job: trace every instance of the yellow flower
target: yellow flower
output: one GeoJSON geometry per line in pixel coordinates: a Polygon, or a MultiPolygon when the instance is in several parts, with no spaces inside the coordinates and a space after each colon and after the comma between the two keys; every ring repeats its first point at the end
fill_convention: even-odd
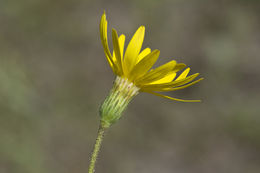
{"type": "Polygon", "coordinates": [[[174,98],[164,95],[157,93],[162,92],[173,91],[183,89],[192,85],[204,79],[202,78],[192,81],[200,74],[198,73],[188,76],[190,68],[186,68],[177,78],[177,72],[185,68],[187,66],[182,63],[178,63],[174,60],[154,69],[151,69],[152,67],[159,57],[160,51],[156,49],[152,51],[149,47],[141,51],[142,44],[144,39],[145,31],[145,26],[140,26],[135,33],[124,52],[125,39],[125,35],[123,34],[118,37],[117,31],[112,28],[113,54],[111,55],[108,44],[107,37],[107,23],[105,11],[101,19],[100,25],[100,29],[101,39],[106,57],[114,73],[119,77],[127,80],[135,85],[141,92],[145,92],[149,93],[166,98],[178,101],[189,102],[198,102],[201,100],[186,100],[174,98]]]}
{"type": "Polygon", "coordinates": [[[167,63],[154,69],[152,67],[158,59],[160,52],[159,50],[152,50],[148,47],[141,51],[143,41],[145,32],[145,26],[140,26],[135,33],[124,52],[125,38],[123,34],[118,37],[117,31],[112,28],[113,53],[110,52],[107,37],[107,22],[105,13],[101,17],[100,28],[101,39],[107,60],[116,76],[117,76],[113,87],[103,103],[100,109],[101,123],[103,127],[108,127],[122,117],[122,113],[126,108],[129,102],[140,92],[145,92],[176,101],[189,102],[198,102],[201,100],[186,100],[175,98],[161,94],[160,92],[165,92],[183,89],[192,85],[202,80],[203,78],[198,79],[194,81],[195,78],[200,74],[198,73],[188,76],[190,68],[186,68],[180,75],[176,74],[187,66],[182,63],[178,63],[174,60],[167,63]]]}
{"type": "Polygon", "coordinates": [[[199,75],[198,73],[188,76],[190,68],[186,68],[181,74],[177,76],[177,72],[184,69],[186,65],[182,63],[178,63],[174,60],[154,69],[152,67],[158,59],[160,52],[159,50],[152,50],[148,47],[141,51],[143,41],[145,32],[145,26],[140,26],[132,38],[124,53],[125,37],[123,34],[118,37],[117,31],[112,28],[113,53],[110,52],[107,37],[107,23],[105,11],[101,18],[100,29],[101,39],[106,57],[113,71],[117,77],[116,78],[113,86],[100,108],[100,126],[98,132],[98,134],[90,162],[89,173],[94,173],[95,169],[95,165],[105,130],[120,119],[123,113],[132,99],[140,92],[145,92],[173,100],[185,102],[199,102],[199,100],[186,100],[174,98],[158,93],[183,89],[192,85],[202,80],[203,78],[198,79],[194,81],[195,78],[199,75]]]}

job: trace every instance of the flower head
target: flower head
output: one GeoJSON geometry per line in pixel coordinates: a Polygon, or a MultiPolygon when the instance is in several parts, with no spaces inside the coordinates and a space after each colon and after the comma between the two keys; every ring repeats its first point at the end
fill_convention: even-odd
{"type": "Polygon", "coordinates": [[[186,68],[178,77],[176,72],[180,71],[186,67],[186,65],[182,63],[178,63],[174,60],[154,69],[151,68],[155,63],[159,57],[160,51],[156,49],[152,51],[149,47],[141,51],[142,44],[144,39],[145,31],[145,26],[140,26],[135,33],[124,52],[125,40],[125,34],[118,35],[116,30],[112,28],[113,52],[111,55],[109,48],[107,38],[107,22],[105,13],[101,17],[100,29],[101,39],[106,57],[114,73],[119,77],[127,79],[131,82],[143,92],[147,92],[155,95],[174,100],[188,102],[197,102],[200,100],[186,100],[178,99],[163,95],[157,92],[162,92],[173,91],[183,89],[192,85],[202,80],[203,78],[198,79],[193,81],[197,76],[198,78],[199,72],[189,76],[190,68],[186,68]]]}
{"type": "Polygon", "coordinates": [[[149,47],[141,51],[142,44],[144,39],[145,31],[145,27],[141,26],[139,27],[130,41],[125,51],[124,49],[125,45],[125,34],[118,35],[116,30],[112,28],[113,53],[111,54],[108,44],[107,33],[107,23],[105,11],[101,18],[100,27],[100,34],[102,43],[107,60],[116,76],[117,76],[114,86],[109,95],[101,107],[101,117],[106,117],[106,121],[110,123],[115,121],[120,118],[122,112],[130,101],[139,91],[149,93],[176,101],[189,102],[198,102],[201,100],[188,100],[178,99],[158,93],[161,92],[165,92],[183,89],[192,85],[202,80],[204,78],[193,80],[200,74],[198,73],[188,76],[191,68],[186,68],[181,74],[177,75],[178,72],[184,69],[186,65],[182,63],[178,63],[174,60],[156,68],[152,68],[159,56],[160,51],[156,49],[152,51],[149,47]]]}

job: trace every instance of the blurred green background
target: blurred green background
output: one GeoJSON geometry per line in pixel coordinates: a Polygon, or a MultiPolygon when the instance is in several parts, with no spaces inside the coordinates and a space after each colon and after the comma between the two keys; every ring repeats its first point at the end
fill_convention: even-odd
{"type": "Polygon", "coordinates": [[[144,93],[139,94],[130,105],[120,121],[107,132],[97,166],[96,173],[162,173],[260,173],[260,94],[259,90],[260,80],[260,0],[254,0],[198,0],[194,1],[180,0],[141,0],[125,1],[113,0],[109,1],[103,0],[1,0],[0,5],[0,173],[87,173],[88,162],[97,132],[99,119],[98,112],[99,106],[111,88],[114,76],[105,58],[99,35],[99,21],[104,9],[106,10],[109,26],[109,39],[111,44],[111,26],[115,27],[119,33],[125,33],[128,41],[139,25],[146,25],[146,35],[143,48],[147,47],[162,50],[157,66],[173,58],[190,66],[192,73],[200,72],[205,80],[186,90],[167,93],[171,96],[187,99],[202,99],[203,103],[179,103],[144,93]]]}

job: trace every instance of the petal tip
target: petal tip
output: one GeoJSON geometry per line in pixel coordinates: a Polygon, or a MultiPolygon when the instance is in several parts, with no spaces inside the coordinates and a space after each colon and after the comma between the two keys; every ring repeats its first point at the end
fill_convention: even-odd
{"type": "Polygon", "coordinates": [[[117,32],[115,28],[112,28],[112,32],[114,33],[118,33],[117,32]]]}
{"type": "Polygon", "coordinates": [[[152,51],[157,54],[158,53],[160,53],[160,50],[156,49],[152,51]]]}
{"type": "Polygon", "coordinates": [[[105,9],[102,15],[102,19],[106,20],[106,14],[105,9]]]}
{"type": "Polygon", "coordinates": [[[138,29],[139,32],[143,34],[145,33],[145,26],[141,25],[138,29]]]}

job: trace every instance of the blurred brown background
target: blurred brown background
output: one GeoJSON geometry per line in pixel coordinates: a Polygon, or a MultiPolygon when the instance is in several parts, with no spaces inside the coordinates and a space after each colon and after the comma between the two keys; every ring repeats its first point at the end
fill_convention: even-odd
{"type": "Polygon", "coordinates": [[[120,122],[111,127],[105,138],[97,167],[97,173],[205,173],[260,173],[260,109],[259,105],[260,95],[259,89],[260,79],[260,0],[234,0],[227,1],[199,0],[195,1],[179,0],[135,0],[131,1],[83,0],[0,0],[0,173],[87,173],[88,161],[95,139],[99,121],[98,112],[99,106],[111,88],[114,76],[105,58],[99,35],[99,21],[104,9],[106,10],[109,26],[109,38],[111,42],[111,26],[115,27],[119,33],[125,33],[128,41],[139,25],[146,25],[146,35],[143,48],[148,47],[161,49],[161,57],[157,66],[173,58],[190,66],[192,73],[200,72],[205,80],[185,90],[168,93],[169,95],[188,99],[202,99],[203,103],[179,103],[143,93],[137,96],[128,108],[120,122]]]}

